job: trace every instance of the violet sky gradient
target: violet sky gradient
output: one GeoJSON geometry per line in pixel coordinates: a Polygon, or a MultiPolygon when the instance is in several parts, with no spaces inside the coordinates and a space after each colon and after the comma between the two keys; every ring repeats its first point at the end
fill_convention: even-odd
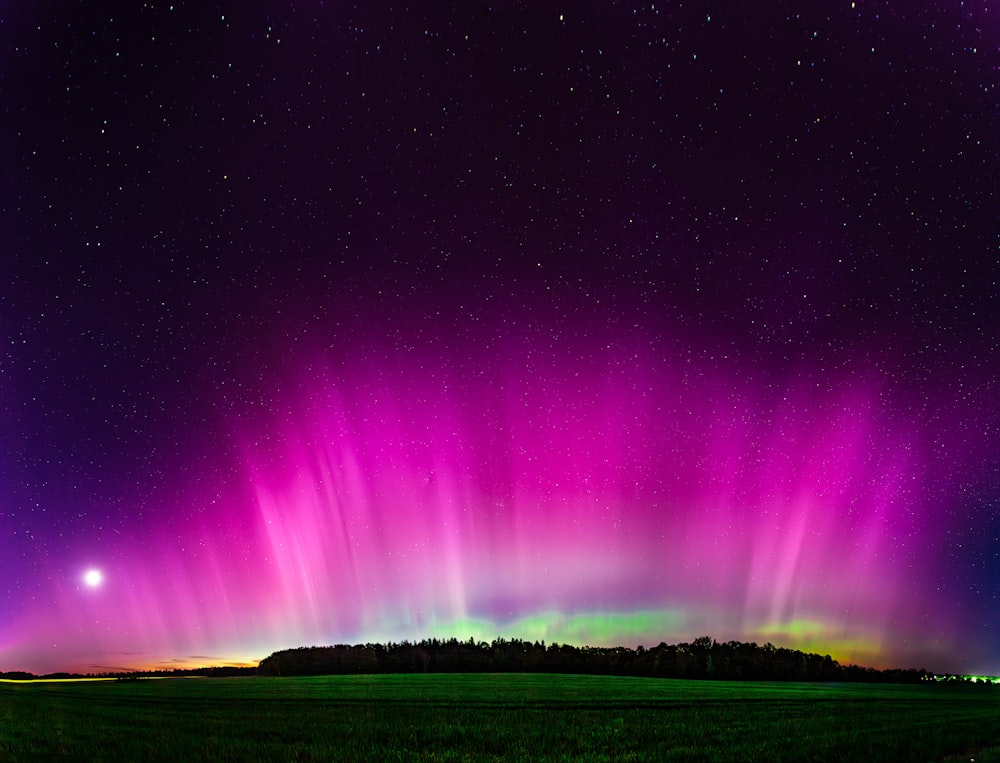
{"type": "Polygon", "coordinates": [[[75,671],[255,662],[276,649],[313,644],[472,636],[631,646],[712,636],[800,648],[867,665],[1000,674],[1000,458],[998,243],[1000,20],[986,2],[715,3],[454,4],[6,2],[0,3],[0,130],[4,179],[0,215],[0,670],[75,671]],[[103,572],[99,587],[83,582],[89,568],[103,572]]]}

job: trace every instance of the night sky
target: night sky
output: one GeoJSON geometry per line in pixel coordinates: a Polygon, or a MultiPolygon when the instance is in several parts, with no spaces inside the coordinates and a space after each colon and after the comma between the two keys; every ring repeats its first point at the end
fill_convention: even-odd
{"type": "Polygon", "coordinates": [[[707,635],[804,649],[862,665],[1000,674],[1000,194],[1000,10],[985,0],[777,2],[524,3],[134,2],[2,0],[0,21],[0,670],[81,671],[250,663],[290,646],[459,636],[646,647],[707,635]]]}

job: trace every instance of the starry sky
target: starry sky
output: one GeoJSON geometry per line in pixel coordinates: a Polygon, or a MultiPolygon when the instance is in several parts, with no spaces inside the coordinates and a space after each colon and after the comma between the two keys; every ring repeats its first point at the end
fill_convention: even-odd
{"type": "Polygon", "coordinates": [[[862,665],[1000,674],[1000,322],[998,233],[1000,13],[988,0],[827,0],[820,2],[415,2],[411,3],[2,0],[0,29],[0,670],[81,671],[253,663],[278,648],[451,636],[648,647],[707,635],[804,649],[862,665]]]}

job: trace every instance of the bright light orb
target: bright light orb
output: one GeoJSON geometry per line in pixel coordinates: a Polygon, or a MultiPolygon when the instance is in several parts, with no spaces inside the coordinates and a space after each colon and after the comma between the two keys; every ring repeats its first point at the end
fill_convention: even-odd
{"type": "Polygon", "coordinates": [[[83,581],[85,585],[91,588],[99,587],[103,581],[103,575],[99,569],[91,568],[86,571],[83,576],[83,581]]]}

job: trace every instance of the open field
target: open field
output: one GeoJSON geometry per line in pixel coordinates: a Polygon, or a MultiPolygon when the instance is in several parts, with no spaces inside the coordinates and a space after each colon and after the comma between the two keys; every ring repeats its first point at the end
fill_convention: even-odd
{"type": "Polygon", "coordinates": [[[984,688],[924,685],[741,683],[590,676],[519,674],[425,674],[273,678],[164,679],[127,682],[0,683],[0,761],[32,760],[49,756],[90,761],[157,760],[267,761],[278,760],[482,761],[501,760],[546,761],[881,761],[1000,760],[994,746],[1000,743],[1000,692],[984,688]]]}

